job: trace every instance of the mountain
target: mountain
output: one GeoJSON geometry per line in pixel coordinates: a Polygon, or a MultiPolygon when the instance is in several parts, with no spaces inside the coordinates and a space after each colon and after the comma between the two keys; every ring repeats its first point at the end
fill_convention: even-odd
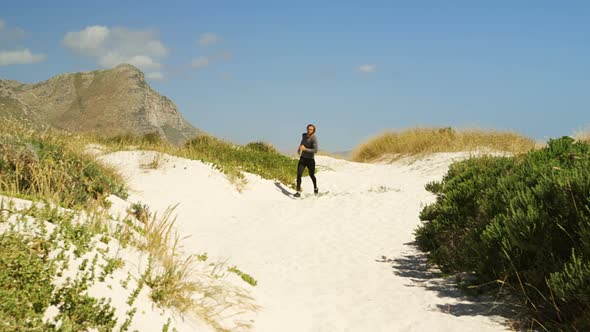
{"type": "Polygon", "coordinates": [[[124,64],[111,69],[59,75],[45,81],[34,84],[23,84],[16,81],[0,79],[0,117],[8,115],[37,124],[49,125],[55,128],[75,132],[94,133],[107,138],[118,135],[135,134],[139,135],[156,132],[172,143],[177,144],[202,132],[184,119],[170,99],[157,93],[147,83],[142,72],[132,65],[124,64]]]}

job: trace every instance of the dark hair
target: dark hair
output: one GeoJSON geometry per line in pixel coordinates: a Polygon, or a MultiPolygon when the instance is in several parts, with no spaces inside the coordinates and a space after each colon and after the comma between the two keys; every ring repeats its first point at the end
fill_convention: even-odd
{"type": "Polygon", "coordinates": [[[316,126],[313,124],[308,124],[306,128],[309,128],[310,126],[313,127],[313,134],[315,134],[316,130],[316,126]]]}

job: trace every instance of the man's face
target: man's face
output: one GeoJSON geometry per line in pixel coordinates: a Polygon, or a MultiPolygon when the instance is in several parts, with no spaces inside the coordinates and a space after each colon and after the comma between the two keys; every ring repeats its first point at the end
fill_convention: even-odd
{"type": "Polygon", "coordinates": [[[307,133],[308,135],[312,135],[314,132],[314,127],[312,126],[308,126],[307,129],[307,133]]]}

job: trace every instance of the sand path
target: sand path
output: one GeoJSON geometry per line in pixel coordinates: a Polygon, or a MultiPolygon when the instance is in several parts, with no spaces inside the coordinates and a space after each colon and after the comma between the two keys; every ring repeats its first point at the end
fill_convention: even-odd
{"type": "Polygon", "coordinates": [[[253,317],[255,331],[482,331],[503,331],[508,329],[501,318],[490,314],[485,305],[468,301],[453,288],[448,279],[439,278],[424,267],[424,257],[412,246],[413,232],[419,223],[418,214],[424,204],[432,202],[434,197],[423,189],[427,182],[441,179],[453,159],[465,157],[465,154],[439,154],[408,164],[375,165],[351,163],[326,157],[317,157],[317,163],[322,170],[317,176],[323,195],[311,196],[311,180],[304,178],[304,198],[298,200],[286,195],[289,190],[280,184],[248,174],[249,184],[242,194],[218,172],[200,162],[167,156],[163,166],[155,170],[146,170],[139,167],[153,159],[154,152],[131,151],[110,154],[101,157],[118,167],[128,179],[133,191],[128,201],[140,201],[159,211],[179,203],[176,210],[178,231],[184,236],[191,236],[184,243],[186,251],[196,253],[207,252],[211,258],[228,259],[228,263],[253,276],[259,284],[251,290],[262,309],[253,317]]]}

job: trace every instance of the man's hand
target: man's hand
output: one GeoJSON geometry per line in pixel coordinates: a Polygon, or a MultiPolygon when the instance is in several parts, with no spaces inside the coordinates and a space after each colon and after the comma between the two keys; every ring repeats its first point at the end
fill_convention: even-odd
{"type": "Polygon", "coordinates": [[[305,151],[306,149],[306,147],[302,144],[299,148],[300,151],[305,151]]]}

